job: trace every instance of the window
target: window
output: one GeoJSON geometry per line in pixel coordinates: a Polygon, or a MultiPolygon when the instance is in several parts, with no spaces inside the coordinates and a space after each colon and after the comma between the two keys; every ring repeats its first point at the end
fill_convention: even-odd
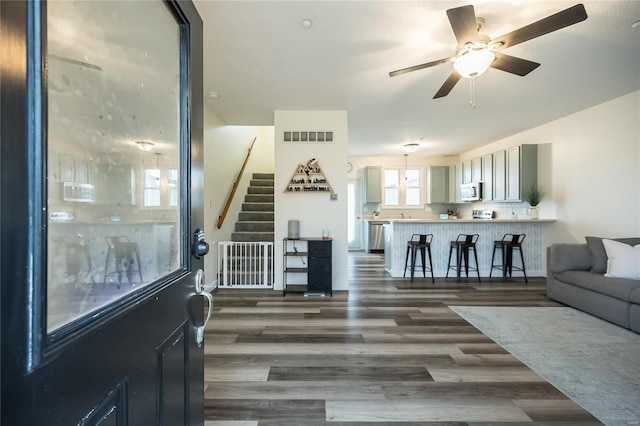
{"type": "Polygon", "coordinates": [[[384,198],[383,203],[385,207],[420,207],[422,204],[422,182],[420,169],[384,169],[384,198]]]}
{"type": "Polygon", "coordinates": [[[421,203],[421,199],[420,170],[415,169],[411,170],[405,170],[405,205],[410,206],[419,206],[421,203]]]}
{"type": "Polygon", "coordinates": [[[178,206],[178,169],[168,169],[168,185],[169,189],[168,196],[168,206],[178,206]]]}
{"type": "Polygon", "coordinates": [[[167,169],[157,168],[144,169],[143,178],[143,197],[144,207],[160,207],[165,206],[174,207],[178,205],[179,197],[179,180],[178,169],[172,168],[167,169]]]}
{"type": "Polygon", "coordinates": [[[160,206],[160,169],[144,169],[144,191],[143,198],[145,207],[151,207],[160,206]]]}
{"type": "Polygon", "coordinates": [[[395,169],[384,169],[384,204],[388,206],[399,206],[400,195],[399,178],[399,170],[395,169]]]}

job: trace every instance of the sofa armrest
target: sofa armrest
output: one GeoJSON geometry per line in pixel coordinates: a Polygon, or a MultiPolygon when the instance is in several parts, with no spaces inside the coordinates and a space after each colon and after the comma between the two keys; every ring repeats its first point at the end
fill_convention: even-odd
{"type": "Polygon", "coordinates": [[[591,256],[591,252],[586,244],[553,244],[547,248],[548,266],[548,270],[553,273],[558,273],[570,270],[590,270],[592,261],[591,256]]]}

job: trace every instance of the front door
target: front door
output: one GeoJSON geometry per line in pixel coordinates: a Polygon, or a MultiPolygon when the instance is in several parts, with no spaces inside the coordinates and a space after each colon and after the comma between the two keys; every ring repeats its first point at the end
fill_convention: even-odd
{"type": "Polygon", "coordinates": [[[208,249],[203,235],[202,112],[202,22],[192,2],[155,0],[124,2],[58,0],[49,2],[1,1],[0,75],[1,95],[1,214],[2,424],[7,426],[76,425],[203,425],[203,327],[206,294],[202,288],[203,256],[208,249]]]}

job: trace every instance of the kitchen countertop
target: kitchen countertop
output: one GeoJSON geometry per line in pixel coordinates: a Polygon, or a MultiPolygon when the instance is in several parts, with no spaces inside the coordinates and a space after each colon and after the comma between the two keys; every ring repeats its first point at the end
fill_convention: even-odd
{"type": "Polygon", "coordinates": [[[388,219],[388,222],[395,224],[414,224],[418,223],[439,224],[450,224],[471,223],[476,224],[485,223],[489,224],[494,223],[551,223],[556,222],[556,219],[536,219],[534,220],[526,218],[510,219],[501,219],[497,218],[493,219],[450,219],[446,220],[422,218],[408,218],[404,219],[398,218],[400,219],[388,219]]]}

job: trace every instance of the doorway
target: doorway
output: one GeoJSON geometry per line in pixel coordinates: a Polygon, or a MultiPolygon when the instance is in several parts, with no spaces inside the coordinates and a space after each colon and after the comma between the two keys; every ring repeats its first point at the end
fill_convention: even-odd
{"type": "Polygon", "coordinates": [[[353,251],[362,250],[362,228],[363,224],[362,217],[362,206],[360,200],[360,194],[358,190],[358,180],[349,180],[347,184],[347,206],[348,216],[347,220],[348,240],[348,249],[353,251]]]}

